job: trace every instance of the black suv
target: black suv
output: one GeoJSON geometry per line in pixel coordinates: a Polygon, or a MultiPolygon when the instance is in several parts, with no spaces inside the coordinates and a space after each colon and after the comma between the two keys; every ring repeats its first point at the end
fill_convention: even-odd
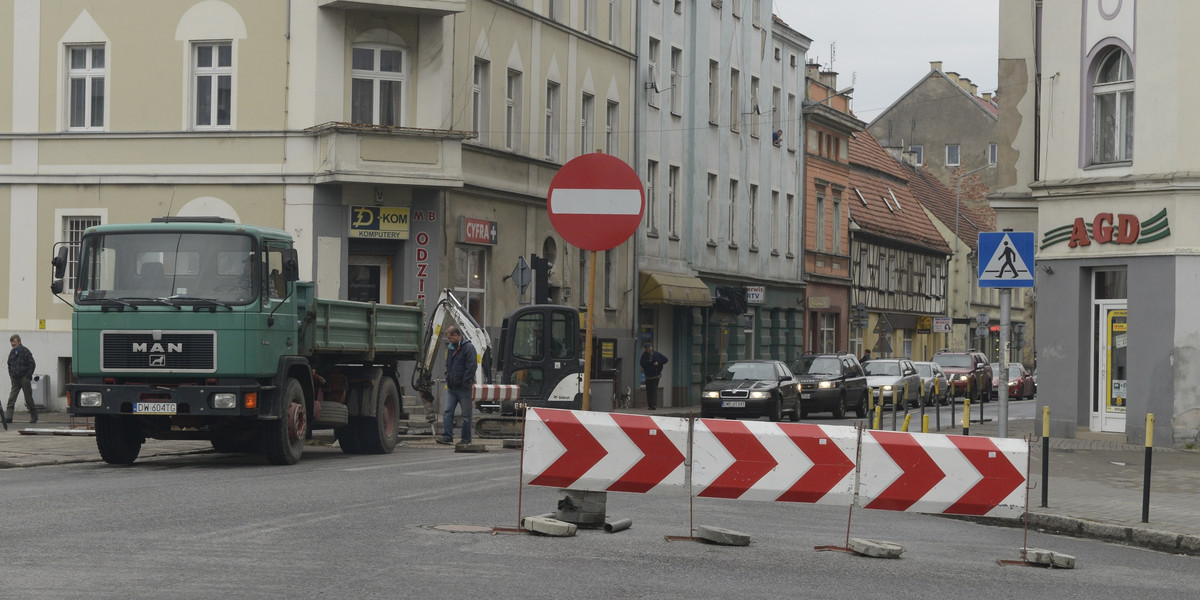
{"type": "Polygon", "coordinates": [[[963,352],[953,352],[943,351],[935,354],[933,361],[941,366],[950,382],[955,397],[966,397],[981,402],[986,402],[990,399],[992,384],[992,373],[989,359],[982,353],[973,351],[963,352]]]}
{"type": "Polygon", "coordinates": [[[843,353],[804,354],[792,366],[793,373],[800,383],[800,415],[803,419],[813,412],[831,412],[834,418],[844,418],[847,410],[853,408],[856,416],[861,418],[866,416],[866,379],[862,366],[854,355],[843,353]]]}

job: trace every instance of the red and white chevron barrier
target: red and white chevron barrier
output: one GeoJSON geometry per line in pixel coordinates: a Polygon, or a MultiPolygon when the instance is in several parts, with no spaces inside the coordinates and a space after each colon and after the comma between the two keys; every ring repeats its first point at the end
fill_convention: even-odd
{"type": "Polygon", "coordinates": [[[527,411],[524,448],[523,478],[528,484],[584,490],[646,493],[685,489],[697,497],[812,503],[919,512],[1016,517],[1025,512],[1024,488],[1028,446],[1020,440],[863,430],[844,426],[707,419],[695,420],[688,465],[688,419],[538,408],[527,411]]]}
{"type": "Polygon", "coordinates": [[[472,386],[472,401],[498,401],[517,400],[520,396],[520,386],[507,384],[477,384],[472,386]]]}

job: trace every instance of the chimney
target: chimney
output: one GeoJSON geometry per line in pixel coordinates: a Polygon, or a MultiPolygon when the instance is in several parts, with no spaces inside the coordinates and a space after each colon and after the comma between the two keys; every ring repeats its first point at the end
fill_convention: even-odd
{"type": "Polygon", "coordinates": [[[972,83],[970,86],[970,92],[972,96],[976,96],[977,95],[978,87],[977,85],[972,83]]]}
{"type": "Polygon", "coordinates": [[[805,77],[815,81],[819,81],[819,65],[815,63],[810,62],[805,65],[805,77]]]}
{"type": "Polygon", "coordinates": [[[992,93],[988,92],[984,92],[982,95],[983,100],[986,102],[991,102],[992,100],[992,93]]]}
{"type": "Polygon", "coordinates": [[[838,73],[830,71],[820,73],[821,83],[830,89],[830,93],[836,93],[837,85],[836,86],[838,73]]]}
{"type": "Polygon", "coordinates": [[[957,85],[959,82],[959,74],[956,72],[944,72],[944,75],[957,85]]]}
{"type": "Polygon", "coordinates": [[[970,79],[965,77],[960,77],[958,80],[959,85],[965,91],[971,92],[972,85],[970,79]]]}
{"type": "Polygon", "coordinates": [[[941,71],[943,63],[942,61],[930,61],[930,65],[931,71],[941,71]]]}

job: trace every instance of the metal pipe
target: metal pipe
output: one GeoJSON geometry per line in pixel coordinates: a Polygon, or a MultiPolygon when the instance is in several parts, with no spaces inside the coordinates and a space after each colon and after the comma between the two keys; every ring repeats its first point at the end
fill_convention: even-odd
{"type": "Polygon", "coordinates": [[[631,519],[626,518],[610,522],[606,522],[603,527],[604,531],[607,533],[615,533],[629,528],[633,522],[631,519]]]}

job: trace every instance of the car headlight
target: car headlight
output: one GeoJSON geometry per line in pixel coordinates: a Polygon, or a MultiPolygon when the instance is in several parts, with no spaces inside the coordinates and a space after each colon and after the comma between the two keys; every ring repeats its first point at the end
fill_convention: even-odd
{"type": "Polygon", "coordinates": [[[893,385],[884,385],[880,388],[884,391],[889,391],[893,390],[893,385]]]}
{"type": "Polygon", "coordinates": [[[965,375],[961,375],[959,378],[960,381],[968,381],[969,378],[968,375],[963,374],[965,375]]]}
{"type": "Polygon", "coordinates": [[[833,382],[829,381],[823,381],[819,383],[819,388],[824,389],[828,389],[834,387],[834,386],[833,382]]]}
{"type": "Polygon", "coordinates": [[[213,395],[213,407],[216,409],[232,409],[237,408],[237,395],[233,393],[218,393],[213,395]]]}
{"type": "Polygon", "coordinates": [[[102,393],[93,391],[91,392],[80,392],[78,398],[79,406],[84,407],[99,407],[102,402],[102,393]]]}
{"type": "Polygon", "coordinates": [[[753,399],[761,399],[769,397],[769,394],[766,392],[756,391],[750,392],[749,397],[753,399]]]}
{"type": "Polygon", "coordinates": [[[703,397],[706,398],[719,398],[719,391],[707,391],[703,392],[703,397]]]}

